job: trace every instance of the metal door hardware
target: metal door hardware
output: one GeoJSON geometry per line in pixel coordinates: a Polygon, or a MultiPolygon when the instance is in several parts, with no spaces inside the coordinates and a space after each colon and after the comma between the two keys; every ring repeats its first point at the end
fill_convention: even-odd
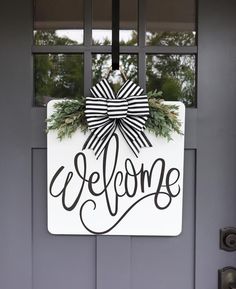
{"type": "Polygon", "coordinates": [[[235,251],[236,249],[236,228],[231,227],[227,227],[220,230],[220,247],[222,250],[229,251],[235,251]]]}
{"type": "Polygon", "coordinates": [[[226,267],[218,271],[218,289],[236,289],[236,268],[232,267],[226,267]]]}

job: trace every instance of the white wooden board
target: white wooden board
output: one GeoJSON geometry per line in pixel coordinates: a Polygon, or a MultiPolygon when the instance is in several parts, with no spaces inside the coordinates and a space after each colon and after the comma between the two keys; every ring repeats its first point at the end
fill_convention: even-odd
{"type": "MultiPolygon", "coordinates": [[[[173,141],[168,141],[162,138],[158,138],[149,132],[144,131],[154,147],[148,148],[143,148],[137,159],[118,130],[111,140],[107,149],[97,160],[92,150],[81,150],[89,134],[83,134],[79,129],[72,138],[59,141],[56,132],[49,132],[47,140],[48,198],[48,231],[53,234],[89,234],[173,236],[180,235],[182,228],[183,175],[184,143],[184,135],[172,134],[173,141]]],[[[174,104],[179,106],[179,117],[182,123],[182,130],[184,134],[185,114],[185,106],[180,102],[164,102],[168,104],[174,104]]],[[[52,114],[55,100],[49,102],[47,109],[48,117],[52,114]]]]}

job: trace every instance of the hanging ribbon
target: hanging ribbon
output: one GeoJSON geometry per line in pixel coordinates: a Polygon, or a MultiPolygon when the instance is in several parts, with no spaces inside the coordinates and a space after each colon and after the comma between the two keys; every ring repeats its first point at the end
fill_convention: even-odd
{"type": "Polygon", "coordinates": [[[115,96],[114,93],[106,79],[104,79],[90,89],[92,96],[90,97],[86,97],[86,108],[85,113],[88,125],[89,128],[92,132],[84,144],[83,149],[90,149],[94,150],[97,159],[103,151],[116,129],[117,129],[118,127],[126,141],[137,157],[141,147],[151,147],[152,145],[146,136],[143,131],[145,128],[145,123],[149,114],[149,109],[148,100],[146,95],[142,95],[143,89],[128,79],[115,96]]]}

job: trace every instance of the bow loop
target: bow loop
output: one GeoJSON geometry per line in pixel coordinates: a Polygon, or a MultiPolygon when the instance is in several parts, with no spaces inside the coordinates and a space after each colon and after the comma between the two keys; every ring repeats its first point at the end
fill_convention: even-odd
{"type": "Polygon", "coordinates": [[[119,99],[121,98],[125,98],[129,96],[138,96],[142,94],[144,90],[141,87],[129,80],[128,79],[120,89],[117,94],[117,98],[119,99]]]}
{"type": "Polygon", "coordinates": [[[109,98],[114,99],[116,98],[113,91],[112,90],[107,80],[105,79],[104,79],[98,83],[90,89],[91,92],[94,97],[98,97],[102,98],[109,99],[109,98]]]}
{"type": "Polygon", "coordinates": [[[149,106],[148,102],[147,95],[141,95],[139,96],[131,96],[127,98],[128,106],[128,115],[133,116],[148,116],[149,114],[149,106]]]}
{"type": "Polygon", "coordinates": [[[85,143],[83,149],[87,148],[94,150],[97,157],[97,159],[106,146],[115,131],[118,127],[130,147],[137,157],[139,152],[141,147],[151,147],[152,145],[146,136],[143,131],[145,128],[145,123],[149,114],[149,109],[147,95],[142,95],[143,89],[131,81],[126,81],[122,87],[121,87],[116,96],[115,95],[106,79],[104,79],[91,88],[91,92],[93,96],[86,97],[86,108],[85,113],[89,129],[92,132],[85,143]]]}

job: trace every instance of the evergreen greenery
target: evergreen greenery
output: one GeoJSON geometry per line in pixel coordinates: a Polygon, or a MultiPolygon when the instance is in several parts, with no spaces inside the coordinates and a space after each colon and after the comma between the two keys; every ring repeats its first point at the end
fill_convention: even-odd
{"type": "MultiPolygon", "coordinates": [[[[75,131],[79,128],[82,132],[86,132],[88,128],[85,115],[85,97],[75,100],[65,100],[54,104],[55,111],[50,117],[47,121],[47,131],[53,130],[57,131],[58,138],[61,140],[66,137],[71,137],[75,131]]],[[[153,91],[148,93],[148,99],[150,111],[150,114],[146,122],[146,128],[157,136],[167,138],[168,141],[171,140],[171,135],[175,132],[181,135],[181,123],[178,118],[178,106],[174,105],[166,105],[161,98],[162,92],[153,91]]]]}
{"type": "Polygon", "coordinates": [[[88,129],[87,123],[85,115],[85,99],[83,98],[79,100],[66,100],[58,102],[54,104],[55,112],[51,115],[49,119],[46,120],[48,124],[47,127],[47,132],[51,130],[56,130],[58,138],[61,140],[66,137],[71,137],[75,131],[79,128],[82,132],[86,132],[88,129]]]}
{"type": "Polygon", "coordinates": [[[168,139],[166,140],[170,141],[172,139],[171,137],[172,133],[177,132],[175,133],[181,134],[181,123],[178,118],[179,114],[178,113],[178,106],[174,105],[166,105],[160,97],[162,96],[162,92],[161,91],[157,92],[156,90],[152,92],[147,93],[149,105],[149,116],[146,122],[146,128],[157,136],[163,137],[168,139]]]}

